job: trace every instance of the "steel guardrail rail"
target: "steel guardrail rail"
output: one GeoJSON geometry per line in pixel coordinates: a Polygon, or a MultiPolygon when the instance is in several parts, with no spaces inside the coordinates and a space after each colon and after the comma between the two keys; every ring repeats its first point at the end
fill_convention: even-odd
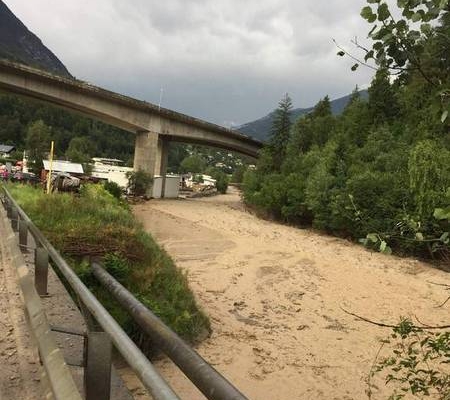
{"type": "Polygon", "coordinates": [[[155,400],[180,400],[173,390],[159,374],[147,358],[92,293],[83,283],[59,253],[50,243],[21,208],[11,195],[7,189],[3,186],[3,190],[9,202],[18,212],[20,218],[27,222],[29,230],[37,242],[48,251],[50,257],[55,265],[68,282],[71,287],[105,332],[108,333],[116,348],[152,395],[155,400]]]}
{"type": "Polygon", "coordinates": [[[98,263],[91,263],[91,269],[93,274],[98,280],[104,288],[108,290],[118,302],[133,318],[138,324],[170,359],[176,364],[191,381],[209,400],[249,400],[243,394],[187,344],[152,312],[144,305],[140,302],[122,285],[103,268],[98,263]]]}
{"type": "Polygon", "coordinates": [[[40,298],[34,286],[33,279],[27,267],[23,256],[21,252],[14,232],[9,223],[3,207],[0,207],[0,222],[6,232],[6,238],[2,238],[10,254],[19,279],[19,285],[22,293],[30,327],[38,348],[41,361],[44,368],[45,385],[55,400],[81,400],[82,398],[75,384],[61,351],[58,347],[53,336],[40,298]]]}

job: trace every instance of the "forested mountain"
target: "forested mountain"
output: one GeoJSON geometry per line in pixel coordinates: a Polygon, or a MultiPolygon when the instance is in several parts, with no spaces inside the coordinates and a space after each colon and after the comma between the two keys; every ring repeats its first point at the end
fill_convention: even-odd
{"type": "MultiPolygon", "coordinates": [[[[246,123],[236,128],[241,132],[260,140],[265,141],[269,138],[276,111],[274,111],[264,117],[254,121],[246,123]]],[[[331,111],[335,115],[341,114],[350,100],[351,94],[334,100],[330,102],[331,111]]],[[[300,117],[311,112],[315,107],[310,107],[308,108],[297,108],[292,110],[290,114],[291,121],[294,122],[300,117]]],[[[367,90],[363,90],[359,92],[362,99],[367,99],[368,95],[367,90]]]]}
{"type": "MultiPolygon", "coordinates": [[[[310,226],[348,238],[359,239],[366,245],[383,252],[391,251],[450,261],[450,5],[449,1],[426,0],[423,9],[419,2],[399,2],[401,21],[394,21],[386,3],[368,0],[369,5],[363,9],[362,16],[374,25],[370,34],[374,41],[373,49],[367,49],[366,60],[376,60],[377,72],[368,91],[368,101],[363,101],[358,93],[354,92],[341,115],[334,115],[329,98],[322,99],[310,113],[292,123],[290,99],[284,97],[274,115],[270,137],[259,158],[256,170],[249,170],[244,174],[244,201],[261,213],[299,226],[310,226]],[[389,22],[376,25],[376,20],[389,22]],[[416,30],[420,19],[423,24],[416,30]]],[[[346,56],[345,51],[339,51],[338,56],[346,56]]]]}
{"type": "Polygon", "coordinates": [[[26,26],[13,14],[2,0],[0,0],[0,58],[5,58],[9,60],[17,62],[48,71],[54,74],[67,77],[72,77],[63,64],[41,41],[38,37],[28,30],[26,26]]]}

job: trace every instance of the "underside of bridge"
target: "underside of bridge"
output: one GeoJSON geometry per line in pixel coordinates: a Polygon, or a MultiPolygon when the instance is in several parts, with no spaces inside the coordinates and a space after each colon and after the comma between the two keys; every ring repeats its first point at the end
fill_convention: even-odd
{"type": "Polygon", "coordinates": [[[78,80],[63,78],[26,66],[0,59],[0,90],[32,98],[74,111],[128,131],[136,135],[135,145],[134,170],[142,170],[153,175],[159,175],[163,176],[162,197],[164,197],[165,177],[167,168],[168,150],[171,141],[199,144],[233,151],[256,158],[263,143],[238,132],[149,103],[111,92],[78,80]]]}

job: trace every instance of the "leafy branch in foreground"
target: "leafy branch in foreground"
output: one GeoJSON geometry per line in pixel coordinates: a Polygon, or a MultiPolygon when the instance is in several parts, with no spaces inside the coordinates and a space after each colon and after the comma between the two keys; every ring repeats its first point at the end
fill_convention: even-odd
{"type": "Polygon", "coordinates": [[[372,41],[370,46],[361,45],[356,38],[352,42],[358,51],[363,51],[363,57],[357,57],[342,47],[333,39],[339,50],[337,55],[342,57],[346,55],[357,62],[350,68],[354,71],[361,65],[374,69],[385,69],[394,75],[401,75],[405,73],[417,73],[431,86],[436,89],[441,108],[441,122],[444,123],[448,117],[449,109],[450,90],[446,76],[448,72],[448,54],[450,47],[450,0],[397,0],[398,13],[392,12],[387,3],[381,0],[367,0],[368,5],[361,10],[361,16],[372,25],[367,37],[372,41]],[[402,13],[400,17],[395,18],[394,14],[402,13]],[[371,65],[371,60],[376,66],[371,65]]]}
{"type": "Polygon", "coordinates": [[[393,328],[393,332],[389,338],[382,340],[382,346],[390,345],[392,354],[376,360],[371,370],[368,381],[369,387],[367,392],[369,398],[372,398],[372,378],[377,374],[382,373],[386,383],[394,386],[394,391],[389,399],[396,400],[405,398],[409,393],[418,398],[430,397],[441,400],[448,400],[450,396],[450,332],[432,332],[417,327],[408,319],[402,319],[398,325],[393,328]]]}

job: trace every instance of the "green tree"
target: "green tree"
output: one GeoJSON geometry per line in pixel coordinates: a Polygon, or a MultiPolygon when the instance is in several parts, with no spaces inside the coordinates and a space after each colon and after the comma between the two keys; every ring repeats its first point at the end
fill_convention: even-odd
{"type": "MultiPolygon", "coordinates": [[[[450,88],[448,79],[449,69],[444,67],[449,65],[450,39],[450,0],[397,0],[397,5],[402,17],[395,18],[387,3],[381,0],[366,0],[369,4],[362,9],[361,16],[373,25],[368,35],[373,41],[371,48],[366,49],[361,46],[365,51],[365,61],[372,60],[379,66],[396,74],[408,73],[417,74],[437,91],[442,113],[441,120],[446,121],[449,112],[450,88]],[[440,20],[440,25],[434,22],[440,20]]],[[[339,55],[343,55],[346,53],[340,50],[339,55]]]]}
{"type": "Polygon", "coordinates": [[[133,195],[138,196],[143,196],[147,194],[147,192],[151,185],[153,181],[151,174],[141,170],[136,171],[128,172],[126,174],[128,181],[128,185],[127,187],[133,195]]]}
{"type": "Polygon", "coordinates": [[[422,223],[432,219],[433,212],[436,207],[443,205],[441,201],[445,199],[445,194],[450,185],[450,167],[448,163],[450,159],[450,152],[445,150],[441,150],[435,142],[427,140],[417,143],[411,151],[408,163],[408,170],[410,181],[410,190],[415,202],[416,214],[418,218],[422,223]]]}
{"type": "Polygon", "coordinates": [[[181,163],[180,169],[182,173],[199,173],[203,172],[206,168],[206,164],[202,157],[196,154],[193,154],[183,159],[181,163]]]}
{"type": "Polygon", "coordinates": [[[38,120],[30,125],[27,131],[26,140],[26,148],[28,159],[28,167],[33,173],[39,174],[43,166],[42,162],[46,155],[50,150],[51,140],[51,133],[50,129],[42,120],[38,120]]]}
{"type": "Polygon", "coordinates": [[[369,100],[368,105],[370,114],[373,122],[378,123],[384,123],[391,120],[397,116],[399,112],[399,108],[396,96],[395,90],[388,80],[390,76],[387,69],[379,69],[376,73],[371,85],[368,90],[369,94],[369,100]]]}
{"type": "Polygon", "coordinates": [[[88,163],[91,159],[91,157],[95,154],[96,150],[95,145],[89,138],[85,137],[73,137],[70,142],[67,150],[65,154],[72,162],[79,163],[88,163]]]}
{"type": "Polygon", "coordinates": [[[330,100],[328,95],[327,95],[316,104],[311,114],[311,118],[326,117],[332,115],[330,100]]]}
{"type": "Polygon", "coordinates": [[[272,159],[272,169],[275,171],[280,171],[284,158],[285,160],[287,145],[290,137],[291,121],[290,117],[292,108],[292,101],[288,94],[286,93],[279,103],[279,108],[275,111],[275,115],[272,127],[272,132],[269,141],[269,149],[272,159]]]}

